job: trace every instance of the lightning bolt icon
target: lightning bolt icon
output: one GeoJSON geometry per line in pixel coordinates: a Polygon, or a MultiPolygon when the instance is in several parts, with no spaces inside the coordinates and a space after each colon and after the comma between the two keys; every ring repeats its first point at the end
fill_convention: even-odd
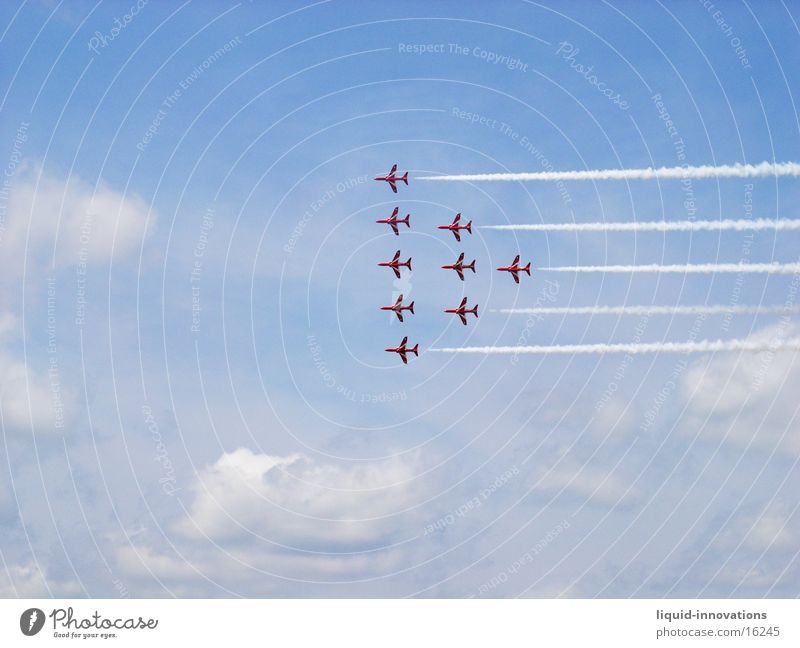
{"type": "Polygon", "coordinates": [[[36,621],[38,616],[37,611],[33,610],[31,613],[29,621],[29,629],[30,631],[33,627],[36,621]]]}

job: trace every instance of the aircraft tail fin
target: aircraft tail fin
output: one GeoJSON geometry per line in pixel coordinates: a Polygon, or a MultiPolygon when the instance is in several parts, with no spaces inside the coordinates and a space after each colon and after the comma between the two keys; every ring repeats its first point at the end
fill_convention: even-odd
{"type": "Polygon", "coordinates": [[[469,221],[466,226],[465,228],[471,235],[472,233],[472,221],[469,221]]]}
{"type": "Polygon", "coordinates": [[[408,172],[405,172],[405,173],[399,180],[403,181],[407,186],[408,184],[408,172]]]}
{"type": "Polygon", "coordinates": [[[418,343],[412,348],[408,349],[408,352],[413,353],[418,357],[418,343]]]}
{"type": "Polygon", "coordinates": [[[523,268],[521,269],[524,271],[530,276],[530,262],[528,262],[528,264],[523,268]]]}
{"type": "Polygon", "coordinates": [[[478,315],[478,305],[476,304],[472,310],[468,312],[472,312],[475,316],[477,319],[478,315]]]}
{"type": "Polygon", "coordinates": [[[405,265],[408,267],[409,271],[413,270],[412,269],[411,263],[412,261],[412,257],[409,257],[405,265]]]}
{"type": "Polygon", "coordinates": [[[409,310],[412,314],[416,314],[414,312],[414,302],[412,301],[409,306],[409,310]]]}
{"type": "Polygon", "coordinates": [[[399,223],[403,223],[406,224],[407,227],[410,228],[410,214],[407,214],[405,218],[398,221],[399,223]]]}
{"type": "Polygon", "coordinates": [[[468,265],[464,266],[464,269],[469,269],[473,271],[474,274],[476,272],[475,268],[475,264],[476,260],[474,260],[468,265]]]}

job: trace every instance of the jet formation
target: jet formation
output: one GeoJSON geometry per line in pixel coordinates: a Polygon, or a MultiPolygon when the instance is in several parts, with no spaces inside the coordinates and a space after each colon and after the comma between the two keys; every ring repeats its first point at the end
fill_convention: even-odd
{"type": "MultiPolygon", "coordinates": [[[[461,242],[462,232],[472,233],[472,220],[462,226],[461,221],[462,216],[459,211],[450,224],[436,226],[438,229],[452,232],[456,241],[461,242]]],[[[390,217],[375,220],[379,224],[388,224],[396,237],[400,234],[400,225],[404,225],[410,230],[410,214],[398,219],[399,207],[395,207],[390,217]]],[[[478,304],[468,308],[468,298],[464,297],[456,308],[443,309],[445,313],[458,315],[463,325],[468,325],[467,315],[471,314],[478,319],[478,304]]],[[[470,270],[476,274],[475,260],[465,264],[465,255],[462,251],[454,263],[441,266],[442,269],[454,270],[462,282],[465,280],[465,271],[470,270]]],[[[403,183],[408,187],[408,171],[401,176],[397,174],[397,164],[394,164],[387,175],[377,176],[373,180],[386,182],[396,195],[397,191],[397,183],[403,183]]],[[[408,257],[407,261],[401,262],[401,251],[397,250],[391,260],[379,262],[378,266],[391,268],[397,279],[401,278],[400,269],[404,267],[411,271],[412,256],[408,257]]],[[[381,306],[380,310],[393,312],[400,322],[404,322],[403,310],[414,316],[414,301],[404,306],[402,293],[392,305],[381,306]]],[[[515,283],[519,284],[519,274],[523,272],[530,276],[530,261],[524,266],[520,266],[520,255],[516,255],[512,263],[507,266],[501,266],[496,270],[508,272],[513,278],[515,283]]],[[[408,347],[408,337],[404,336],[398,347],[389,347],[384,351],[398,353],[404,364],[408,363],[407,354],[412,353],[418,358],[418,344],[408,347]]]]}

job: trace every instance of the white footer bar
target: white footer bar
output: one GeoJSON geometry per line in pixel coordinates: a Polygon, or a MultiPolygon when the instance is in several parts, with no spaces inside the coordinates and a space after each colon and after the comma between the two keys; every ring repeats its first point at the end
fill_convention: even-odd
{"type": "Polygon", "coordinates": [[[691,646],[800,646],[800,601],[755,599],[707,600],[367,600],[124,600],[0,600],[0,646],[95,645],[152,647],[221,644],[228,648],[247,646],[346,646],[351,647],[470,646],[666,646],[684,644],[691,646]]]}

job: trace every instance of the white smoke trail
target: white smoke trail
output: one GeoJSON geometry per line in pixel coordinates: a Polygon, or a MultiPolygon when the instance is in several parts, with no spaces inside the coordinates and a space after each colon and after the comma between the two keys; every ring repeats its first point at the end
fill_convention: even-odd
{"type": "Polygon", "coordinates": [[[678,353],[682,354],[716,352],[729,352],[800,351],[800,338],[791,338],[761,341],[742,339],[688,342],[669,342],[612,344],[608,343],[540,346],[541,345],[519,346],[459,347],[451,348],[431,348],[430,351],[445,353],[500,354],[537,354],[541,355],[558,354],[596,354],[619,353],[635,354],[652,353],[678,353]]]}
{"type": "Polygon", "coordinates": [[[765,162],[754,165],[750,164],[687,166],[635,169],[584,170],[578,171],[553,171],[521,173],[464,174],[460,175],[424,176],[415,179],[422,180],[459,181],[557,181],[580,180],[629,180],[666,179],[739,177],[800,176],[800,163],[791,162],[779,163],[765,162]]]}
{"type": "Polygon", "coordinates": [[[726,264],[709,264],[661,265],[657,264],[635,265],[585,266],[568,266],[539,268],[540,271],[589,273],[755,273],[778,274],[800,274],[800,263],[728,263],[726,264]]]}
{"type": "Polygon", "coordinates": [[[635,315],[639,316],[654,315],[697,315],[704,314],[708,315],[731,314],[771,314],[800,313],[800,305],[765,305],[761,306],[731,305],[693,305],[679,306],[637,305],[635,306],[606,306],[560,307],[514,308],[497,309],[491,311],[506,314],[571,315],[635,315]]]}
{"type": "Polygon", "coordinates": [[[680,231],[684,232],[705,231],[711,231],[800,230],[800,220],[784,219],[756,219],[752,220],[740,219],[734,220],[700,221],[659,221],[564,223],[489,225],[480,228],[494,230],[588,232],[639,232],[650,231],[663,232],[680,231]]]}

